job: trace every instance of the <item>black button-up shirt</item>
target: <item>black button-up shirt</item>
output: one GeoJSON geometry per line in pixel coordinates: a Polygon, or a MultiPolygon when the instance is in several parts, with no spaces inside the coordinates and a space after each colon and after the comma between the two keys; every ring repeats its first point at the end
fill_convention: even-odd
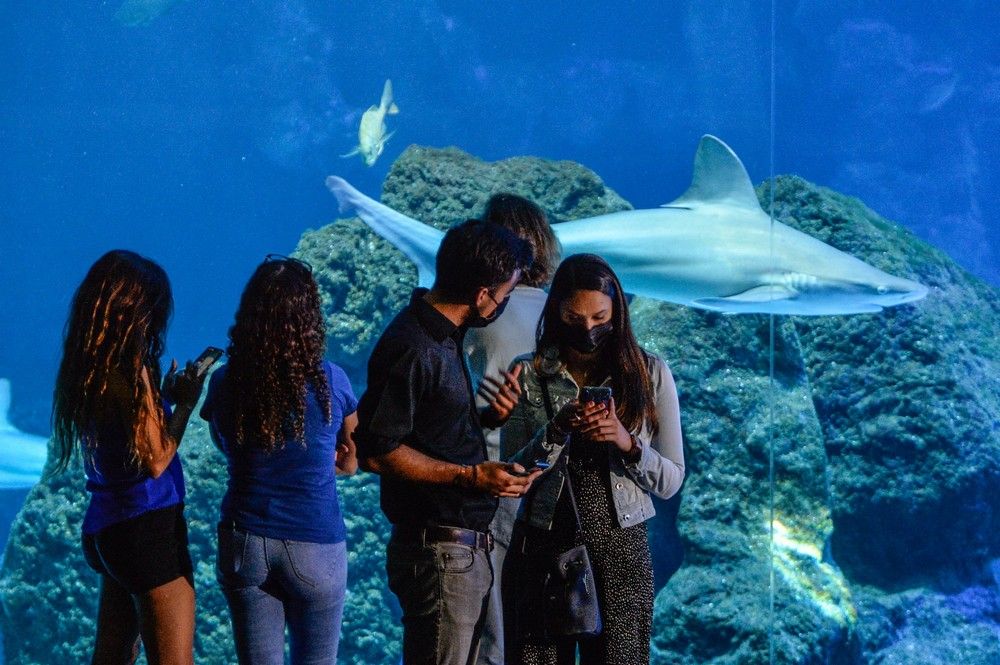
{"type": "MultiPolygon", "coordinates": [[[[430,457],[458,464],[471,465],[486,461],[486,446],[462,349],[464,331],[424,300],[427,289],[415,289],[409,303],[390,323],[376,345],[368,364],[368,386],[358,406],[358,425],[354,435],[358,454],[361,459],[384,455],[404,444],[430,457]]],[[[389,521],[396,525],[419,527],[430,525],[457,526],[483,532],[487,531],[498,502],[491,495],[453,485],[416,483],[385,474],[381,478],[381,506],[389,521]]]]}

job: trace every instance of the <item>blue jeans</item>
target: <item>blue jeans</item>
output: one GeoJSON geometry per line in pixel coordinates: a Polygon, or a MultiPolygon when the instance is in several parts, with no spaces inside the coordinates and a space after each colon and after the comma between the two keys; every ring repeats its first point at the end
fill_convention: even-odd
{"type": "Polygon", "coordinates": [[[386,565],[389,586],[399,600],[403,613],[403,664],[408,665],[471,665],[475,663],[493,577],[490,555],[486,550],[455,543],[425,543],[399,540],[393,535],[388,544],[386,565]]]}
{"type": "Polygon", "coordinates": [[[346,590],[347,558],[345,543],[321,544],[262,537],[231,526],[219,526],[218,537],[217,579],[229,604],[238,659],[242,665],[284,665],[284,636],[286,623],[289,631],[291,663],[295,665],[334,664],[336,660],[346,590]]]}

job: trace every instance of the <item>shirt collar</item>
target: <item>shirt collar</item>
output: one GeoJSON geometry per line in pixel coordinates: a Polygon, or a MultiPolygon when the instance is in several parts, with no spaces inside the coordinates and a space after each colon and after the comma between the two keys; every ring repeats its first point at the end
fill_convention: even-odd
{"type": "Polygon", "coordinates": [[[426,288],[417,288],[412,292],[410,304],[419,322],[435,341],[439,343],[450,337],[455,337],[459,332],[459,328],[450,320],[424,299],[424,295],[430,290],[426,288]]]}

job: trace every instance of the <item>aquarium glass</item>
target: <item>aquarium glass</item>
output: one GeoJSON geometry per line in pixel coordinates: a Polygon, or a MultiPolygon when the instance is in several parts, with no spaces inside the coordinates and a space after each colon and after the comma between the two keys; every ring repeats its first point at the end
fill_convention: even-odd
{"type": "MultiPolygon", "coordinates": [[[[382,330],[435,269],[426,239],[482,212],[489,196],[507,190],[541,205],[569,253],[604,254],[624,282],[637,341],[666,362],[677,385],[684,438],[686,483],[647,521],[655,589],[649,657],[657,665],[827,664],[986,665],[1000,662],[1000,145],[1000,11],[987,0],[920,3],[794,0],[699,2],[468,3],[449,0],[262,0],[245,4],[186,0],[84,0],[0,5],[0,471],[2,663],[87,663],[95,636],[99,577],[84,563],[79,534],[88,502],[81,462],[44,477],[54,388],[70,301],[89,267],[110,248],[131,249],[160,263],[170,277],[175,305],[161,365],[193,359],[208,345],[224,348],[243,286],[266,254],[292,255],[311,264],[323,298],[328,358],[344,370],[358,397],[366,390],[368,358],[382,330]]],[[[400,610],[383,568],[390,527],[379,507],[379,477],[364,472],[337,481],[347,527],[349,578],[338,662],[375,665],[400,663],[400,610]]],[[[216,525],[226,482],[225,462],[196,413],[181,446],[188,491],[186,507],[197,600],[195,663],[236,663],[228,607],[215,579],[216,525]]]]}

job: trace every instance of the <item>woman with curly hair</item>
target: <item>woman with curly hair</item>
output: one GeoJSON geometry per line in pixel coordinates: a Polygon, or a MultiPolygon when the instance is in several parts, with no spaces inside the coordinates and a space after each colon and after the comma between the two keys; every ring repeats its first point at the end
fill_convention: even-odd
{"type": "Polygon", "coordinates": [[[75,294],[65,330],[63,354],[54,393],[53,420],[58,472],[67,469],[79,442],[91,500],[84,519],[82,543],[87,563],[100,574],[101,586],[93,663],[133,663],[138,655],[140,636],[149,663],[192,663],[195,599],[183,506],[185,491],[178,446],[201,390],[202,380],[189,368],[177,375],[175,362],[168,375],[177,404],[171,413],[160,390],[160,361],[164,348],[164,336],[173,305],[168,277],[159,265],[132,252],[114,249],[100,258],[90,269],[75,294]]]}
{"type": "Polygon", "coordinates": [[[335,663],[346,587],[346,530],[337,495],[335,474],[354,474],[358,465],[351,435],[357,423],[357,403],[344,371],[324,359],[325,329],[318,288],[307,263],[291,258],[269,256],[256,270],[245,289],[229,336],[228,363],[213,374],[201,416],[209,422],[213,439],[228,460],[228,487],[222,503],[218,537],[217,577],[230,607],[237,653],[240,664],[284,664],[284,632],[289,627],[291,663],[335,663]]]}

